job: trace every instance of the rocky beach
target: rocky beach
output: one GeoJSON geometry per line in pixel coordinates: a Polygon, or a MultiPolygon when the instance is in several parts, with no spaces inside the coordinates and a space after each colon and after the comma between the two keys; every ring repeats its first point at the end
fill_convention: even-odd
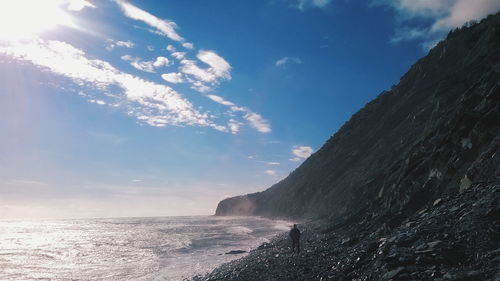
{"type": "Polygon", "coordinates": [[[302,252],[297,255],[292,254],[290,237],[285,232],[271,241],[250,252],[248,256],[224,265],[208,275],[195,277],[192,281],[206,281],[227,280],[242,281],[265,280],[434,280],[500,280],[500,242],[498,238],[500,233],[500,185],[483,183],[474,186],[460,194],[436,200],[433,205],[405,219],[396,228],[380,222],[389,219],[371,214],[360,214],[346,217],[332,225],[319,221],[303,224],[302,252]]]}

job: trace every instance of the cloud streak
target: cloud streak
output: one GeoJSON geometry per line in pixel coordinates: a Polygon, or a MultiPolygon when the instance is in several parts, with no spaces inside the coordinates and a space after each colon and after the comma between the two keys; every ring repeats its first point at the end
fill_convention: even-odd
{"type": "Polygon", "coordinates": [[[183,42],[184,40],[176,31],[177,25],[175,22],[167,20],[157,18],[157,17],[123,0],[117,0],[117,3],[123,11],[125,15],[133,19],[141,21],[150,26],[154,28],[156,32],[178,42],[183,42]]]}
{"type": "Polygon", "coordinates": [[[312,147],[308,146],[300,146],[296,145],[292,150],[292,154],[296,157],[290,159],[290,161],[295,162],[297,162],[305,159],[311,156],[313,152],[314,151],[312,147]]]}
{"type": "Polygon", "coordinates": [[[173,72],[175,73],[165,73],[161,75],[162,79],[170,83],[176,84],[185,82],[184,81],[183,74],[181,73],[177,73],[173,72]]]}
{"type": "Polygon", "coordinates": [[[283,57],[275,62],[275,66],[282,66],[290,63],[301,64],[302,62],[303,61],[299,58],[295,57],[283,57]]]}
{"type": "Polygon", "coordinates": [[[244,119],[246,119],[249,123],[251,127],[255,128],[258,132],[265,133],[270,133],[271,131],[271,127],[268,121],[266,120],[260,115],[256,113],[252,112],[248,112],[248,113],[244,115],[244,119]]]}
{"type": "Polygon", "coordinates": [[[130,65],[139,70],[147,72],[154,73],[156,69],[166,66],[170,65],[170,62],[168,58],[161,56],[158,57],[154,60],[149,61],[145,61],[140,58],[131,57],[130,55],[125,55],[121,57],[121,59],[130,63],[130,65]]]}
{"type": "Polygon", "coordinates": [[[236,113],[242,114],[244,119],[248,122],[251,127],[255,128],[258,132],[265,133],[269,133],[272,131],[270,123],[260,115],[256,113],[245,107],[241,107],[230,101],[226,100],[219,96],[215,95],[207,95],[208,98],[215,102],[225,106],[229,107],[231,112],[236,113]]]}
{"type": "Polygon", "coordinates": [[[293,0],[293,2],[292,7],[296,8],[302,11],[313,8],[324,8],[328,6],[332,1],[333,0],[293,0]]]}
{"type": "Polygon", "coordinates": [[[160,127],[171,125],[179,126],[184,125],[208,127],[218,127],[210,121],[207,114],[201,113],[194,109],[193,105],[174,90],[169,87],[148,81],[136,76],[119,71],[106,61],[88,58],[84,52],[67,43],[59,41],[46,41],[39,38],[22,43],[16,42],[6,46],[0,46],[0,52],[19,60],[29,61],[42,69],[68,78],[80,86],[94,88],[105,93],[109,91],[112,86],[118,86],[122,91],[118,97],[120,103],[125,103],[128,107],[128,114],[150,125],[160,127]]]}
{"type": "Polygon", "coordinates": [[[111,51],[117,47],[133,48],[136,45],[131,41],[130,40],[124,41],[116,41],[112,39],[108,39],[107,41],[108,45],[106,46],[106,50],[111,51]]]}
{"type": "Polygon", "coordinates": [[[461,26],[466,23],[473,20],[478,20],[490,14],[492,14],[500,10],[500,1],[496,0],[439,0],[373,0],[371,5],[378,6],[387,6],[393,9],[404,24],[396,28],[394,36],[390,40],[391,44],[405,41],[422,40],[422,46],[427,49],[443,38],[449,30],[461,26]],[[411,20],[421,18],[431,22],[425,26],[411,26],[411,20]]]}
{"type": "Polygon", "coordinates": [[[96,6],[89,2],[85,0],[68,0],[67,3],[67,8],[69,11],[73,11],[78,12],[86,8],[96,8],[96,6]]]}

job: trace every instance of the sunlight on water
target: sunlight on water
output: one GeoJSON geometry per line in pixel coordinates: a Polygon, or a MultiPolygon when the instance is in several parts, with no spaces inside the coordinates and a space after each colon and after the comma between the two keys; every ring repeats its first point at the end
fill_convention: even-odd
{"type": "Polygon", "coordinates": [[[181,217],[154,218],[102,219],[28,221],[0,221],[0,280],[19,280],[40,279],[61,280],[74,279],[97,280],[178,280],[211,270],[220,264],[238,257],[223,254],[231,250],[249,250],[288,228],[288,223],[255,218],[181,217]]]}

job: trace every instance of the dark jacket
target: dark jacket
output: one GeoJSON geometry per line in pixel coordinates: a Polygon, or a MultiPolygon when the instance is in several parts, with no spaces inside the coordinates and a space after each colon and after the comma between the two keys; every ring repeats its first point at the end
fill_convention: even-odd
{"type": "Polygon", "coordinates": [[[292,239],[293,240],[295,241],[299,240],[301,234],[300,233],[299,229],[295,228],[292,228],[289,234],[292,239]]]}

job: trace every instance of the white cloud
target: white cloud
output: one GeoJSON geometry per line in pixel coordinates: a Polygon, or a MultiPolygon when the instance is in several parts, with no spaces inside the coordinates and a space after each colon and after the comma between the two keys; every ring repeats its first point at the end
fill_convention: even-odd
{"type": "Polygon", "coordinates": [[[400,17],[401,16],[408,18],[417,17],[431,17],[431,18],[444,15],[455,0],[373,0],[371,4],[378,5],[386,5],[390,6],[400,13],[401,13],[400,17]]]}
{"type": "Polygon", "coordinates": [[[257,162],[266,164],[272,166],[277,166],[281,164],[280,162],[264,161],[257,161],[257,162]]]}
{"type": "Polygon", "coordinates": [[[118,4],[126,16],[127,16],[133,19],[141,21],[154,28],[159,33],[166,36],[172,40],[180,42],[184,40],[175,30],[177,27],[176,23],[172,21],[161,19],[123,0],[117,0],[118,4]]]}
{"type": "Polygon", "coordinates": [[[116,41],[116,45],[121,47],[132,48],[133,48],[135,44],[129,40],[125,41],[116,41]]]}
{"type": "Polygon", "coordinates": [[[28,41],[18,42],[0,46],[0,52],[16,59],[30,62],[44,70],[57,74],[70,79],[78,85],[95,89],[102,93],[106,93],[114,85],[122,90],[121,95],[117,95],[121,103],[128,108],[128,114],[150,125],[161,127],[169,125],[183,125],[216,127],[206,114],[198,112],[191,103],[170,87],[154,83],[118,70],[106,61],[88,58],[85,52],[61,41],[47,41],[38,39],[28,41]]]}
{"type": "Polygon", "coordinates": [[[77,12],[82,10],[86,8],[96,8],[96,6],[89,2],[85,0],[68,0],[66,1],[68,5],[67,8],[70,11],[75,11],[77,12]]]}
{"type": "Polygon", "coordinates": [[[239,132],[241,123],[236,121],[237,120],[231,119],[230,119],[227,126],[229,130],[232,134],[235,134],[239,132]]]}
{"type": "Polygon", "coordinates": [[[204,84],[203,82],[199,81],[195,81],[191,79],[186,79],[192,83],[192,87],[191,88],[201,93],[206,93],[212,90],[212,87],[210,87],[204,84]]]}
{"type": "Polygon", "coordinates": [[[234,106],[234,103],[223,99],[222,97],[215,95],[207,95],[210,99],[220,104],[228,106],[234,106]]]}
{"type": "Polygon", "coordinates": [[[194,47],[193,43],[187,42],[185,43],[183,43],[182,46],[187,49],[194,49],[194,47]]]}
{"type": "Polygon", "coordinates": [[[202,50],[198,52],[197,58],[203,62],[209,65],[210,67],[209,71],[213,73],[218,78],[231,79],[230,71],[231,67],[229,63],[223,58],[213,51],[208,51],[202,50]]]}
{"type": "MultiPolygon", "coordinates": [[[[197,53],[197,58],[209,66],[208,68],[203,68],[198,65],[197,61],[188,59],[182,59],[180,62],[181,65],[179,69],[182,73],[186,74],[190,78],[186,80],[192,84],[192,88],[200,92],[205,93],[211,91],[213,86],[215,86],[219,84],[221,80],[225,79],[227,80],[231,79],[230,71],[231,67],[227,61],[214,52],[201,50],[197,53]]],[[[182,53],[182,56],[178,57],[179,58],[184,57],[185,53],[182,53]]],[[[175,55],[180,52],[175,52],[171,55],[175,55]]]]}
{"type": "Polygon", "coordinates": [[[268,121],[264,119],[261,115],[258,114],[245,107],[239,107],[234,103],[223,98],[219,96],[211,94],[212,95],[205,95],[210,99],[215,102],[229,107],[232,112],[243,114],[243,118],[247,120],[250,126],[254,128],[258,131],[262,133],[267,133],[271,132],[271,127],[268,121]]]}
{"type": "Polygon", "coordinates": [[[426,38],[427,36],[428,30],[424,29],[405,27],[401,27],[403,28],[397,28],[394,35],[390,40],[391,43],[398,43],[404,41],[413,41],[411,40],[426,38]]]}
{"type": "Polygon", "coordinates": [[[264,172],[268,175],[276,175],[276,171],[274,170],[267,170],[264,172]]]}
{"type": "Polygon", "coordinates": [[[125,41],[116,41],[112,39],[108,39],[105,41],[109,44],[105,48],[109,51],[113,50],[116,46],[128,48],[132,48],[136,45],[134,43],[129,40],[125,41]]]}
{"type": "Polygon", "coordinates": [[[275,66],[279,66],[284,65],[288,63],[302,64],[302,60],[300,58],[294,57],[283,57],[275,62],[275,66]]]}
{"type": "Polygon", "coordinates": [[[302,11],[303,11],[310,8],[324,8],[331,3],[332,0],[293,0],[294,2],[292,5],[292,7],[296,8],[302,11]]]}
{"type": "Polygon", "coordinates": [[[122,60],[126,61],[130,61],[134,59],[134,58],[129,55],[124,55],[120,57],[122,60]]]}
{"type": "Polygon", "coordinates": [[[214,73],[207,69],[202,68],[197,65],[196,61],[192,60],[184,59],[180,62],[182,65],[180,69],[183,73],[190,75],[196,79],[197,80],[205,82],[215,82],[217,77],[214,73]]]}
{"type": "Polygon", "coordinates": [[[258,131],[262,133],[267,133],[271,132],[271,128],[269,122],[263,118],[262,117],[262,116],[256,113],[252,112],[249,112],[243,116],[249,122],[250,126],[254,128],[258,131]]]}
{"type": "Polygon", "coordinates": [[[165,80],[165,81],[176,84],[178,83],[182,83],[184,82],[183,75],[182,73],[165,73],[160,76],[165,80]]]}
{"type": "Polygon", "coordinates": [[[171,56],[177,59],[177,60],[181,60],[185,58],[186,54],[186,52],[174,52],[170,54],[173,55],[171,56]]]}
{"type": "Polygon", "coordinates": [[[496,12],[500,10],[500,1],[496,0],[456,0],[447,16],[438,19],[433,25],[431,31],[447,31],[452,28],[460,26],[469,21],[474,20],[478,20],[488,15],[496,12]]]}
{"type": "Polygon", "coordinates": [[[154,73],[154,69],[153,62],[149,61],[143,61],[139,58],[134,58],[128,55],[125,55],[121,57],[122,60],[129,61],[131,66],[132,66],[137,69],[142,71],[154,73]]]}
{"type": "Polygon", "coordinates": [[[431,22],[426,27],[420,26],[415,27],[408,26],[396,28],[395,34],[390,40],[391,43],[396,43],[401,41],[416,40],[423,40],[422,46],[425,48],[431,47],[445,36],[448,31],[456,27],[459,27],[472,20],[478,20],[490,14],[495,13],[500,10],[500,1],[496,0],[372,0],[372,4],[388,6],[394,9],[403,22],[416,18],[423,18],[431,22]]]}
{"type": "Polygon", "coordinates": [[[163,66],[168,66],[170,63],[169,59],[165,57],[161,56],[158,56],[154,62],[153,61],[153,66],[156,68],[165,67],[163,66]]]}
{"type": "Polygon", "coordinates": [[[144,61],[140,58],[136,58],[132,57],[129,55],[124,55],[120,57],[122,60],[130,62],[130,65],[137,69],[141,70],[142,71],[154,73],[156,69],[164,66],[168,66],[170,62],[167,58],[161,56],[156,58],[154,61],[144,61]]]}
{"type": "Polygon", "coordinates": [[[174,46],[170,45],[169,44],[166,48],[167,51],[174,52],[176,51],[176,48],[174,46]]]}
{"type": "Polygon", "coordinates": [[[313,148],[308,146],[294,146],[294,147],[292,150],[293,155],[297,156],[296,157],[291,159],[291,161],[300,161],[300,160],[308,158],[313,152],[313,148]]]}
{"type": "Polygon", "coordinates": [[[245,107],[235,106],[237,105],[233,106],[230,107],[231,111],[236,112],[246,112],[248,111],[245,107]]]}
{"type": "Polygon", "coordinates": [[[91,99],[87,100],[91,103],[94,103],[100,105],[104,105],[108,104],[104,101],[102,100],[91,99]]]}

